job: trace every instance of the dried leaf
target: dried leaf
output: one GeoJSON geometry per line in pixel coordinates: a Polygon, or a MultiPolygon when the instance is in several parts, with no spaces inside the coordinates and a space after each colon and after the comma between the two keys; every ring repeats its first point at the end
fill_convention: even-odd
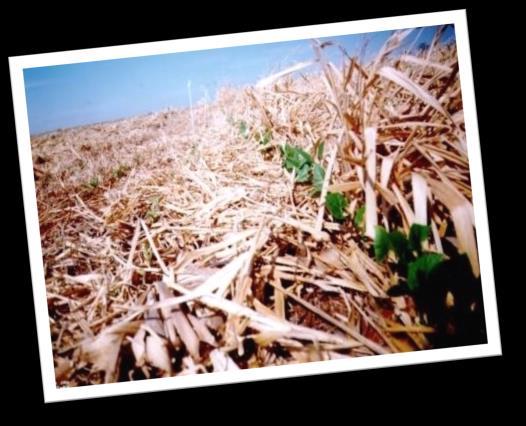
{"type": "Polygon", "coordinates": [[[110,327],[94,338],[85,340],[81,346],[81,359],[93,365],[94,370],[105,372],[105,383],[115,382],[118,375],[118,362],[122,341],[127,334],[135,333],[139,326],[139,322],[133,322],[127,323],[125,322],[114,327],[110,327]]]}
{"type": "Polygon", "coordinates": [[[71,359],[66,358],[62,357],[57,357],[55,360],[56,365],[55,368],[55,379],[57,384],[65,380],[69,379],[70,375],[73,373],[74,369],[73,363],[71,359]]]}
{"type": "Polygon", "coordinates": [[[426,180],[422,176],[418,174],[413,172],[412,175],[413,203],[415,215],[415,223],[423,225],[427,225],[427,208],[428,186],[426,180]]]}
{"type": "Polygon", "coordinates": [[[185,314],[180,310],[176,309],[172,314],[173,323],[178,334],[190,354],[194,359],[200,359],[199,348],[199,340],[193,328],[187,318],[185,314]]]}
{"type": "Polygon", "coordinates": [[[136,362],[136,366],[140,367],[144,365],[146,358],[146,344],[145,346],[146,330],[142,327],[141,327],[131,341],[132,352],[133,352],[136,362]]]}
{"type": "Polygon", "coordinates": [[[435,97],[422,87],[409,78],[408,76],[397,70],[389,66],[383,66],[378,72],[378,74],[392,81],[407,90],[418,98],[438,111],[454,123],[453,119],[450,115],[442,106],[435,97]]]}
{"type": "Polygon", "coordinates": [[[477,278],[480,274],[480,269],[475,236],[473,207],[456,189],[445,183],[432,179],[428,179],[432,191],[443,204],[449,209],[454,225],[457,238],[458,252],[467,254],[472,268],[473,273],[477,278]]]}
{"type": "Polygon", "coordinates": [[[366,163],[365,186],[365,209],[366,213],[365,222],[365,235],[371,238],[375,238],[375,229],[378,223],[376,194],[374,188],[376,180],[376,145],[377,129],[372,127],[365,128],[365,149],[366,163]]]}
{"type": "Polygon", "coordinates": [[[210,358],[212,362],[213,366],[214,372],[218,372],[231,371],[239,370],[239,368],[232,359],[232,358],[219,349],[214,349],[210,354],[210,358]]]}
{"type": "Polygon", "coordinates": [[[147,360],[151,365],[164,371],[167,375],[171,375],[172,369],[170,357],[167,346],[165,341],[156,334],[152,333],[146,337],[146,356],[147,360]]]}
{"type": "Polygon", "coordinates": [[[216,347],[217,343],[214,335],[210,332],[203,319],[200,319],[192,315],[188,315],[188,318],[200,340],[212,346],[216,347]]]}

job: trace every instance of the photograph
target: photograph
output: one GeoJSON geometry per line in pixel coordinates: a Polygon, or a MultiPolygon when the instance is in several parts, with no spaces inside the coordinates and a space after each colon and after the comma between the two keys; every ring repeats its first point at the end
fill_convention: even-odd
{"type": "Polygon", "coordinates": [[[501,351],[465,10],[111,47],[10,57],[11,77],[45,401],[83,398],[494,355],[501,351]]]}

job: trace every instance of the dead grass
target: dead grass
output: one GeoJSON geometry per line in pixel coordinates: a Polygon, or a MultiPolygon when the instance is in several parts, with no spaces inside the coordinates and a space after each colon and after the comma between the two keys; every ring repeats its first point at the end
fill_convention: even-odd
{"type": "MultiPolygon", "coordinates": [[[[352,57],[341,70],[324,60],[323,47],[316,47],[320,72],[293,77],[284,71],[244,90],[224,89],[214,103],[189,110],[163,112],[116,122],[55,132],[32,139],[41,234],[57,384],[69,386],[285,364],[424,349],[430,346],[425,336],[433,330],[422,324],[409,297],[388,298],[386,292],[392,284],[392,273],[372,258],[371,239],[361,237],[349,220],[341,224],[331,220],[324,207],[326,192],[340,190],[350,199],[348,212],[351,219],[359,206],[366,205],[365,234],[372,238],[375,224],[408,230],[413,221],[431,225],[434,236],[430,249],[442,252],[442,239],[448,239],[460,250],[468,254],[475,275],[479,270],[474,229],[468,163],[455,46],[432,43],[429,50],[418,55],[389,56],[406,35],[398,31],[368,67],[352,57]],[[320,197],[311,196],[309,185],[299,185],[282,167],[279,146],[287,142],[312,152],[320,139],[326,144],[322,164],[328,170],[320,197]],[[273,139],[266,145],[257,144],[258,135],[270,131],[273,139]],[[247,137],[239,132],[239,122],[246,123],[247,137]]],[[[297,72],[309,64],[301,64],[291,70],[297,72]]]]}

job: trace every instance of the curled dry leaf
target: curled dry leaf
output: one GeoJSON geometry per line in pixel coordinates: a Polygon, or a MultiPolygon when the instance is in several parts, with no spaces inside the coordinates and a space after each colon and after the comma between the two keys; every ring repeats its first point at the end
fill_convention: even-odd
{"type": "Polygon", "coordinates": [[[81,359],[86,362],[91,363],[95,371],[104,371],[105,374],[104,379],[105,383],[115,382],[118,376],[118,361],[121,348],[121,344],[126,335],[133,334],[141,326],[139,322],[121,323],[115,327],[111,327],[101,333],[95,337],[84,341],[81,346],[81,359]]]}
{"type": "Polygon", "coordinates": [[[55,369],[55,379],[57,384],[63,381],[68,379],[73,372],[74,368],[73,361],[69,359],[61,357],[58,357],[55,361],[56,364],[55,369]]]}
{"type": "Polygon", "coordinates": [[[140,367],[144,365],[146,361],[146,346],[145,342],[146,336],[146,331],[144,327],[141,327],[131,341],[132,352],[133,352],[135,358],[136,366],[140,367]]]}
{"type": "Polygon", "coordinates": [[[154,333],[150,333],[146,338],[145,344],[146,360],[153,366],[160,369],[167,375],[171,375],[172,371],[172,366],[170,356],[166,342],[166,341],[154,333]]]}
{"type": "Polygon", "coordinates": [[[219,349],[214,349],[210,354],[210,358],[212,362],[214,372],[222,372],[226,371],[239,370],[239,368],[236,363],[232,359],[232,358],[219,349]]]}
{"type": "Polygon", "coordinates": [[[215,338],[206,325],[204,320],[196,317],[190,314],[188,318],[190,322],[198,336],[200,340],[212,346],[216,347],[217,343],[215,338]]]}
{"type": "Polygon", "coordinates": [[[453,119],[436,98],[424,88],[403,73],[389,66],[383,66],[378,72],[378,74],[390,80],[399,85],[414,95],[425,103],[441,113],[453,123],[455,123],[453,119]]]}

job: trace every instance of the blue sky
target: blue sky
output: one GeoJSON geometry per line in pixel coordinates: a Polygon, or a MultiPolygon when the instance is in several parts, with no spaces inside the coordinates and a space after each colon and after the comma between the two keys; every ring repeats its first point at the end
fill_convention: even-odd
{"type": "MultiPolygon", "coordinates": [[[[192,95],[194,103],[206,97],[211,101],[219,88],[225,85],[241,86],[257,82],[260,78],[298,62],[313,59],[314,55],[310,39],[275,43],[131,58],[24,69],[24,76],[31,135],[59,129],[118,119],[161,110],[167,108],[188,106],[188,81],[191,81],[192,95]]],[[[351,56],[359,55],[364,42],[368,41],[365,60],[371,59],[392,32],[381,32],[326,38],[343,46],[351,56]]],[[[430,42],[437,27],[425,27],[421,33],[415,29],[403,45],[407,47],[419,36],[416,46],[422,42],[430,42]]],[[[336,47],[329,47],[325,53],[337,64],[341,64],[341,54],[336,47]]],[[[443,36],[443,40],[454,40],[454,31],[450,26],[443,36]]]]}

